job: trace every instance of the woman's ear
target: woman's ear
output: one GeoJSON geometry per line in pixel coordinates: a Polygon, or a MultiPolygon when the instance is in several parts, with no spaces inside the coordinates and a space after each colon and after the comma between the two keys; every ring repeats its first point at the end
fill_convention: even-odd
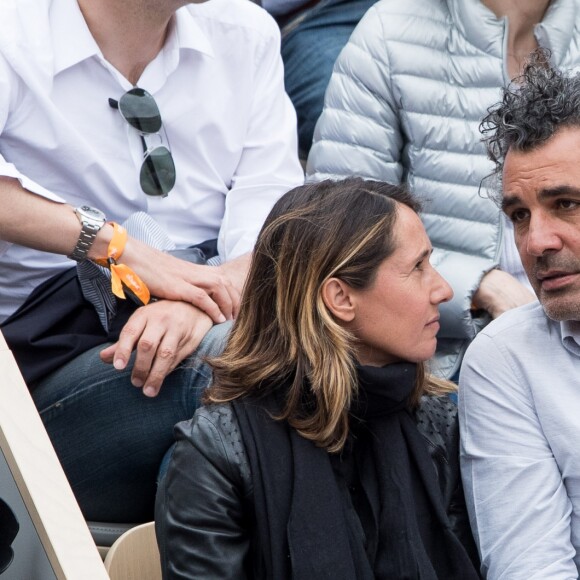
{"type": "Polygon", "coordinates": [[[324,282],[322,289],[322,298],[326,306],[336,318],[344,322],[351,322],[355,317],[355,311],[354,302],[352,294],[352,288],[343,281],[337,278],[330,278],[324,282]]]}

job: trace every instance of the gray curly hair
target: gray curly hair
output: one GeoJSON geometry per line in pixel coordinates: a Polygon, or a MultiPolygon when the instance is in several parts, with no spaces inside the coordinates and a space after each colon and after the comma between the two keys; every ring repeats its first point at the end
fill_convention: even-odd
{"type": "Polygon", "coordinates": [[[580,74],[570,74],[554,68],[550,63],[550,51],[540,48],[532,53],[520,77],[513,80],[503,91],[503,99],[488,109],[488,113],[479,126],[487,149],[488,156],[496,166],[493,173],[482,180],[482,187],[489,191],[492,198],[496,199],[501,190],[501,178],[506,154],[510,148],[521,151],[529,151],[539,146],[546,141],[560,129],[567,126],[580,126],[580,74]]]}

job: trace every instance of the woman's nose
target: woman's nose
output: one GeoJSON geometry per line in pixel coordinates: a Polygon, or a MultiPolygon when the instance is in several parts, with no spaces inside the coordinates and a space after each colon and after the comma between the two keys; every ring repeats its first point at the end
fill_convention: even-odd
{"type": "Polygon", "coordinates": [[[453,291],[451,287],[443,277],[434,269],[434,274],[435,278],[434,283],[434,288],[432,294],[432,300],[434,304],[438,304],[446,302],[450,300],[453,296],[453,291]]]}

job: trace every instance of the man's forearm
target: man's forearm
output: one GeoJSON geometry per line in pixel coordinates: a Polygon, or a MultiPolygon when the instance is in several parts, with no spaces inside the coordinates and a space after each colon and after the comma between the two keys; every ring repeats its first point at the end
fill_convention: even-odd
{"type": "MultiPolygon", "coordinates": [[[[251,255],[247,254],[216,268],[189,264],[129,237],[120,260],[135,271],[147,286],[153,296],[188,302],[204,311],[217,323],[236,315],[239,304],[239,298],[249,267],[251,255]]],[[[53,201],[24,189],[16,179],[0,177],[0,206],[4,209],[0,213],[0,240],[51,253],[70,255],[77,243],[81,230],[81,223],[70,205],[53,201]]],[[[113,227],[106,223],[99,231],[87,254],[90,259],[106,257],[108,246],[113,234],[113,227]]]]}
{"type": "MultiPolygon", "coordinates": [[[[3,209],[0,213],[0,239],[9,242],[39,250],[57,254],[68,255],[72,252],[80,235],[81,225],[71,206],[64,203],[59,203],[30,192],[22,187],[17,179],[0,177],[0,205],[3,209]]],[[[100,231],[89,253],[89,257],[105,256],[108,244],[112,234],[111,226],[105,226],[100,231]]]]}

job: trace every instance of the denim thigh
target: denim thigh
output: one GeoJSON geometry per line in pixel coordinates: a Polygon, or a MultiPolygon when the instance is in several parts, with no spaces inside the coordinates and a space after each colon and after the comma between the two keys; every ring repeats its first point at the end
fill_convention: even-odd
{"type": "Polygon", "coordinates": [[[163,456],[173,442],[173,425],[179,421],[190,418],[199,404],[201,395],[211,378],[211,371],[204,358],[220,353],[231,323],[213,326],[204,338],[198,349],[167,377],[157,398],[144,397],[141,389],[131,386],[130,377],[133,358],[125,371],[118,371],[100,360],[99,353],[105,345],[84,353],[42,381],[32,393],[33,398],[85,517],[89,520],[117,522],[140,522],[152,519],[157,473],[163,456]]]}

